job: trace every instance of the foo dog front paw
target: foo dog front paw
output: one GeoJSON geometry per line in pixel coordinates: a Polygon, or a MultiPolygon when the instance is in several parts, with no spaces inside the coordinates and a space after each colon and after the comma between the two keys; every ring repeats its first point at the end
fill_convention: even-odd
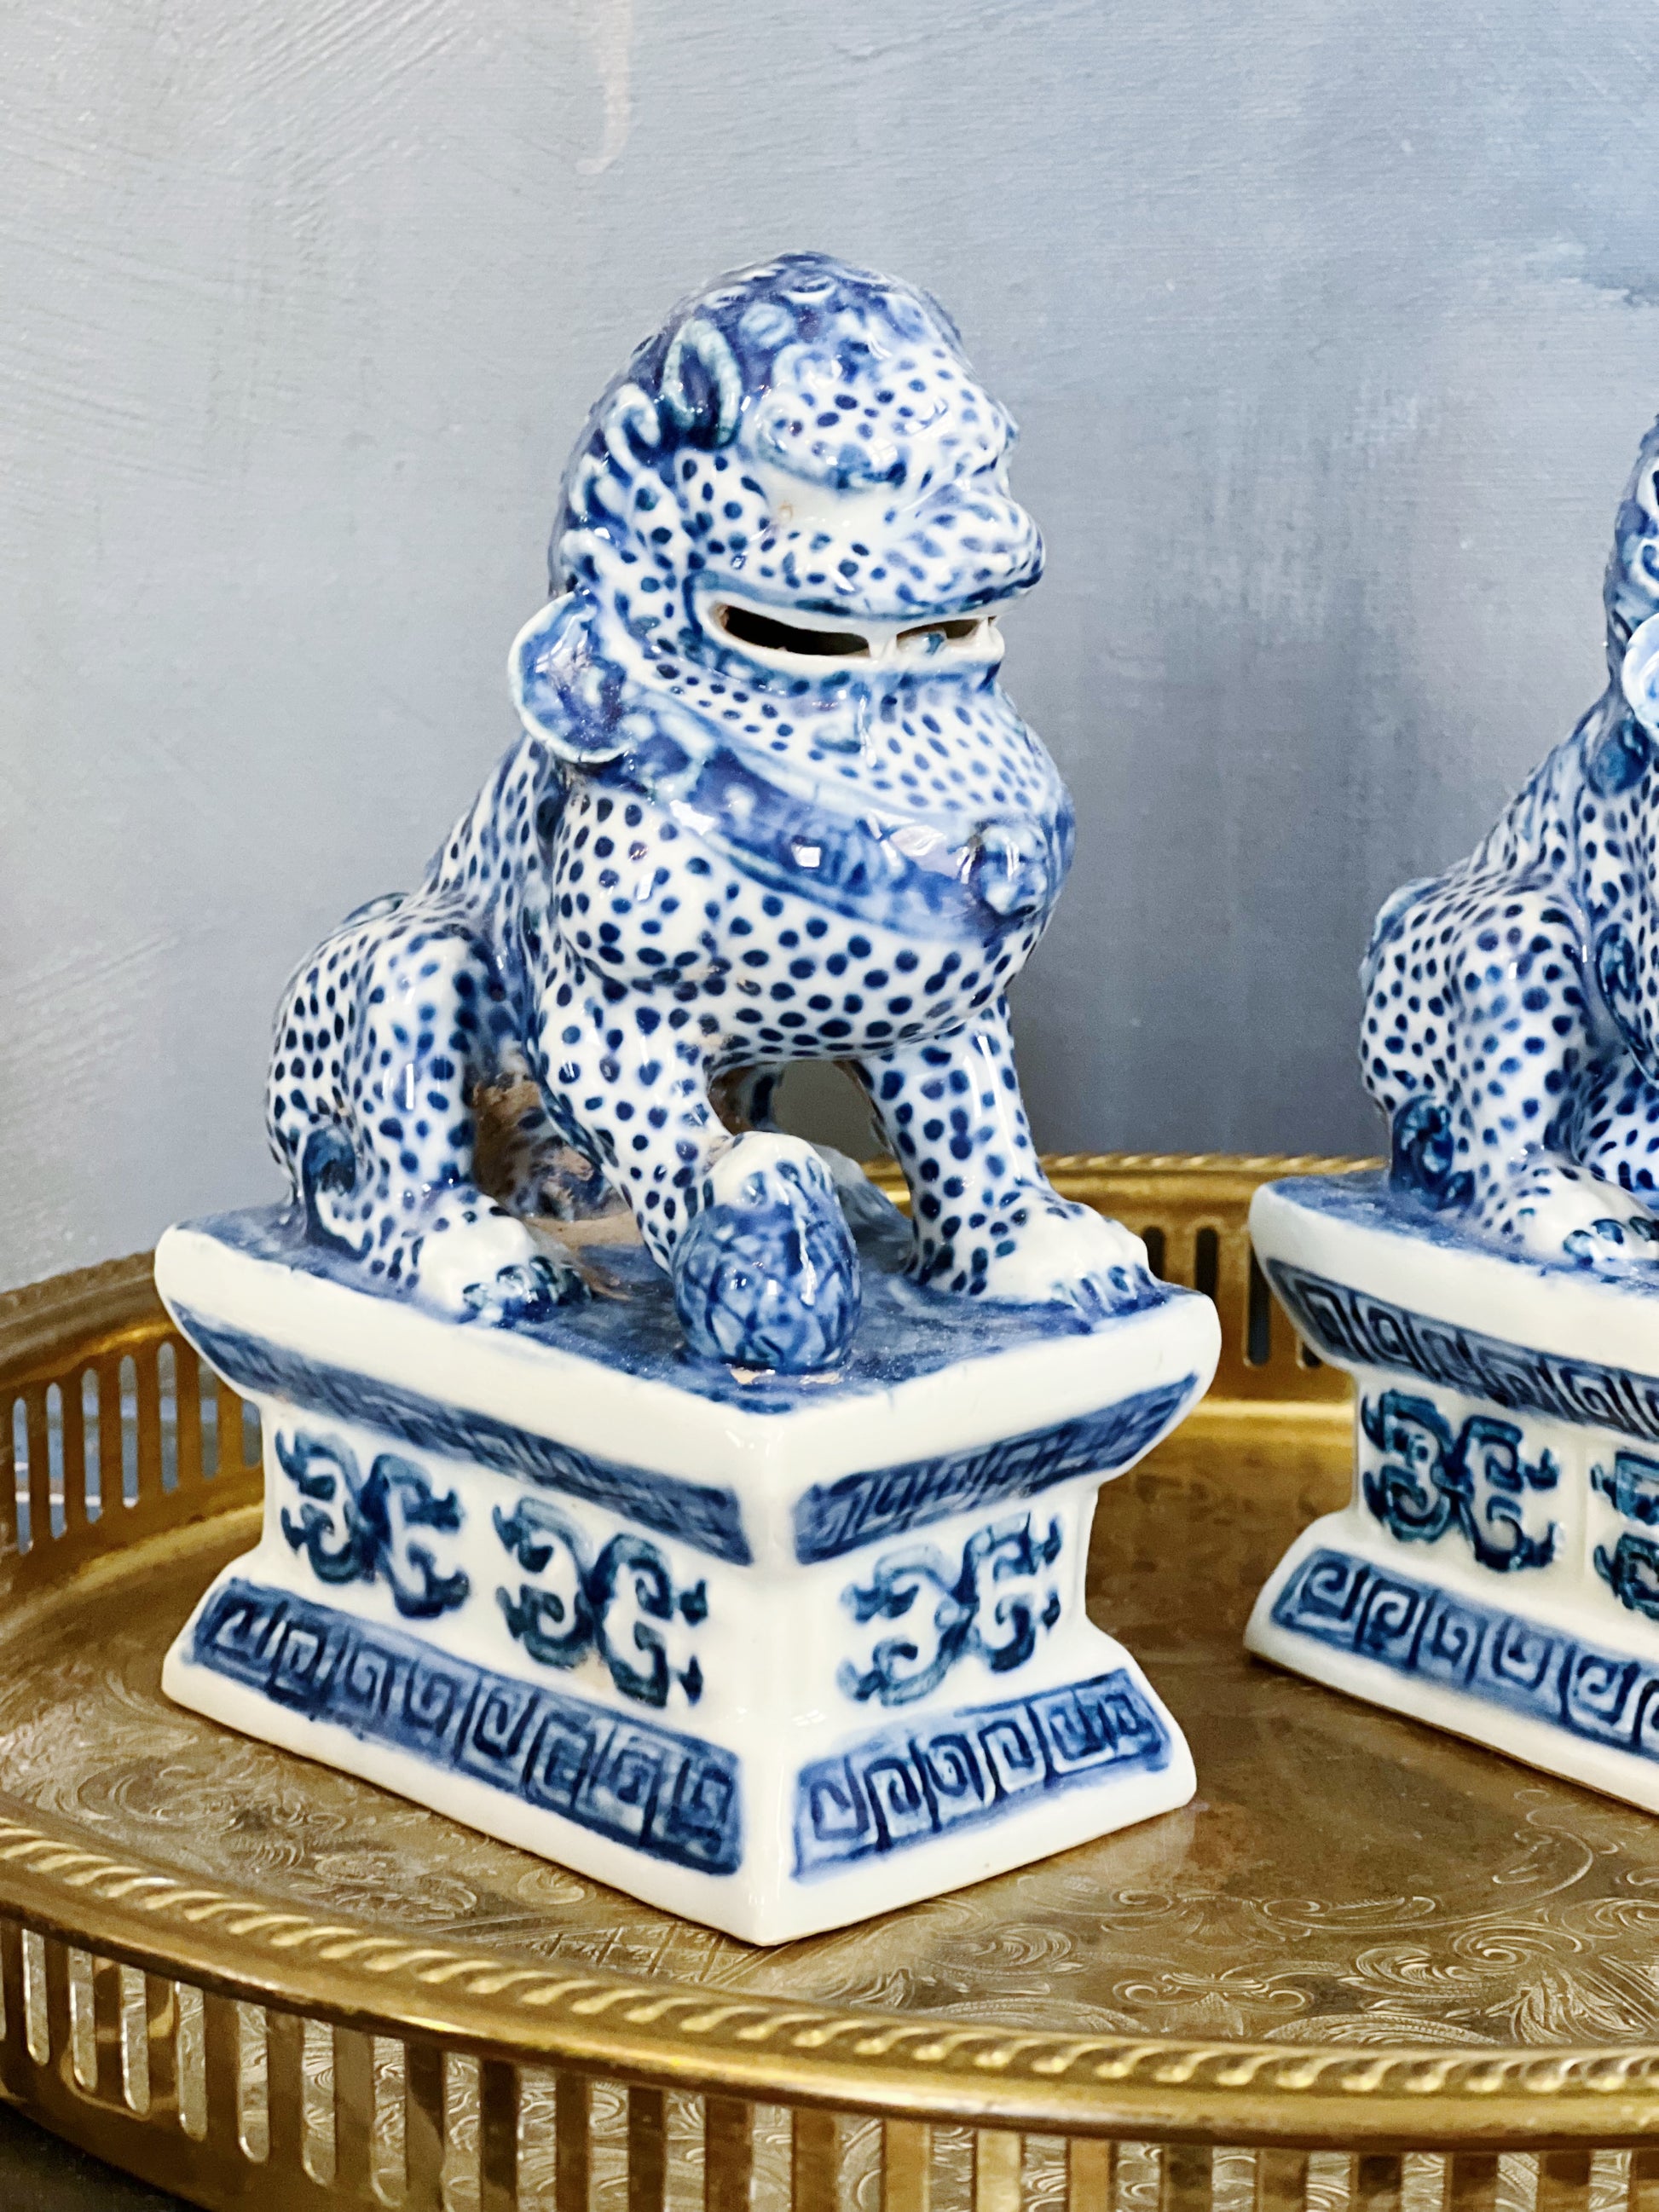
{"type": "Polygon", "coordinates": [[[843,1357],[858,1323],[862,1302],[859,1267],[849,1231],[829,1173],[811,1146],[798,1139],[755,1132],[738,1138],[715,1159],[704,1182],[703,1206],[674,1251],[675,1304],[691,1351],[699,1358],[784,1373],[809,1373],[833,1366],[843,1357]]]}
{"type": "Polygon", "coordinates": [[[587,1286],[577,1268],[547,1256],[523,1223],[477,1197],[467,1206],[445,1206],[426,1229],[421,1249],[417,1288],[422,1301],[455,1318],[504,1328],[535,1323],[548,1318],[555,1310],[587,1297],[587,1286]]]}
{"type": "Polygon", "coordinates": [[[1483,1210],[1492,1228],[1532,1255],[1545,1260],[1569,1260],[1583,1267],[1610,1274],[1649,1273],[1659,1267],[1659,1220],[1621,1188],[1571,1161],[1539,1157],[1516,1170],[1483,1210]]]}
{"type": "Polygon", "coordinates": [[[993,1226],[1006,1230],[989,1244],[964,1253],[963,1240],[930,1256],[921,1273],[921,1279],[999,1303],[1070,1307],[1090,1323],[1144,1304],[1155,1290],[1145,1244],[1122,1224],[1043,1188],[1019,1192],[993,1226]],[[977,1265],[981,1251],[988,1253],[984,1266],[977,1265]]]}

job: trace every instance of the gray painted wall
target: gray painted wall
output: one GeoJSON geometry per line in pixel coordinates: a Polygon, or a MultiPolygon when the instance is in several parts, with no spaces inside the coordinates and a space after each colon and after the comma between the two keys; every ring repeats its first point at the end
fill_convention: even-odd
{"type": "Polygon", "coordinates": [[[0,1280],[18,1280],[149,1242],[169,1217],[270,1193],[258,1107],[270,1010],[290,963],[352,903],[410,879],[509,734],[503,653],[534,604],[558,469],[591,395],[679,292],[718,268],[814,243],[925,282],[957,311],[976,362],[1025,425],[1016,482],[1048,535],[1049,580],[1012,623],[1011,689],[1063,765],[1079,803],[1081,852],[1066,902],[1018,1000],[1025,1079],[1041,1140],[1054,1147],[1368,1148],[1376,1133],[1352,1070],[1356,963],[1378,897],[1462,851],[1596,685],[1599,569],[1619,483],[1659,395],[1659,17],[1549,0],[1492,12],[1430,0],[64,0],[0,16],[0,1280]]]}

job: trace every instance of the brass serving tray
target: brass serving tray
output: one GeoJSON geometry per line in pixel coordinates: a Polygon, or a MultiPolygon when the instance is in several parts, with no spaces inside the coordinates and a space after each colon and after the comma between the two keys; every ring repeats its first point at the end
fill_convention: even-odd
{"type": "Polygon", "coordinates": [[[764,1953],[664,1915],[353,1781],[174,1710],[159,1694],[161,1653],[207,1579],[254,1534],[260,1488],[253,1421],[170,1331],[141,1256],[0,1297],[0,2094],[89,2149],[204,2206],[472,2208],[785,2204],[809,2212],[1037,2206],[1388,2212],[1404,2205],[1659,2208],[1659,1821],[1245,1659],[1239,1637],[1254,1592],[1294,1531],[1345,1493],[1350,1444],[1346,1382],[1300,1352],[1252,1265],[1244,1222],[1250,1191],[1267,1175],[1339,1163],[1114,1157],[1051,1161],[1058,1185],[1146,1231],[1164,1272],[1216,1295],[1225,1345],[1212,1398],[1152,1461],[1103,1491],[1091,1559],[1091,1607],[1145,1663],[1192,1740],[1201,1795],[1187,1810],[884,1920],[764,1953]]]}

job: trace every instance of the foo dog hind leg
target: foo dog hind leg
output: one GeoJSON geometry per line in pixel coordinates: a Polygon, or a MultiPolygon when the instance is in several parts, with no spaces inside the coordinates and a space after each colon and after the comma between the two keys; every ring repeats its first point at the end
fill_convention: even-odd
{"type": "Polygon", "coordinates": [[[1604,1068],[1587,1091],[1577,1120],[1583,1137],[1575,1146],[1584,1165],[1650,1208],[1659,1210],[1659,1086],[1647,1078],[1632,1058],[1604,1068]]]}
{"type": "Polygon", "coordinates": [[[1601,1173],[1568,1156],[1579,1126],[1599,1120],[1590,1109],[1597,1042],[1590,1010],[1595,988],[1583,971],[1577,915],[1550,889],[1496,877],[1455,877],[1400,915],[1372,951],[1362,1050],[1365,1085],[1390,1121],[1393,1181],[1439,1212],[1468,1213],[1474,1225],[1535,1255],[1622,1270],[1633,1263],[1650,1269],[1659,1255],[1659,1227],[1612,1181],[1591,1146],[1585,1151],[1601,1173]]]}
{"type": "Polygon", "coordinates": [[[1152,1285],[1143,1243],[1121,1224],[1059,1196],[1042,1174],[1019,1092],[1005,1001],[999,1001],[953,1036],[905,1043],[854,1062],[910,1188],[915,1243],[912,1272],[921,1283],[1014,1304],[1069,1304],[1092,1320],[1140,1304],[1152,1285]]]}
{"type": "Polygon", "coordinates": [[[409,901],[380,901],[354,917],[298,975],[279,1017],[268,1095],[268,1126],[274,1151],[289,1171],[313,1237],[358,1262],[368,1276],[456,1315],[500,1322],[533,1318],[580,1291],[580,1277],[542,1257],[528,1229],[480,1193],[473,1182],[474,1091],[496,1062],[508,1029],[502,993],[487,955],[465,922],[409,901]]]}

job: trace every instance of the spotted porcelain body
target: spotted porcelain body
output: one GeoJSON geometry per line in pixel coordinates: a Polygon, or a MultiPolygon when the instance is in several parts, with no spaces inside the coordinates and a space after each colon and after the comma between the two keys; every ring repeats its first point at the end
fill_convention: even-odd
{"type": "Polygon", "coordinates": [[[1220,1332],[1208,1300],[1154,1281],[1138,1238],[1048,1186],[1034,1152],[1014,1066],[1005,992],[1042,935],[1071,860],[1073,814],[1053,763],[1000,689],[995,608],[1038,578],[1041,541],[1006,483],[1012,424],[973,377],[943,310],[905,287],[806,254],[740,273],[684,301],[599,400],[571,464],[552,548],[552,593],[509,655],[521,733],[412,891],[360,908],[296,973],[276,1026],[268,1122],[292,1201],[171,1230],[157,1251],[157,1283],[180,1331],[263,1417],[266,1500],[259,1542],[216,1577],[167,1655],[162,1682],[178,1702],[740,1937],[781,1942],[908,1904],[1178,1807],[1196,1786],[1182,1732],[1131,1656],[1087,1618],[1083,1586],[1095,1494],[1171,1431],[1209,1385],[1220,1332]],[[910,1186],[907,1218],[852,1162],[778,1130],[769,1109],[781,1071],[812,1057],[851,1072],[910,1186]]]}
{"type": "Polygon", "coordinates": [[[1392,1138],[1386,1176],[1286,1182],[1257,1194],[1251,1229],[1267,1275],[1307,1342],[1357,1378],[1355,1485],[1350,1505],[1302,1535],[1261,1595],[1247,1633],[1252,1649],[1297,1670],[1659,1812],[1659,425],[1645,440],[1617,518],[1605,589],[1608,686],[1569,738],[1549,755],[1475,854],[1438,878],[1407,886],[1383,907],[1364,966],[1363,1071],[1392,1138]]]}
{"type": "Polygon", "coordinates": [[[676,1287],[690,1346],[703,1356],[800,1370],[834,1366],[858,1324],[859,1276],[830,1176],[805,1143],[723,1122],[710,1091],[740,1077],[756,1119],[781,1068],[806,1057],[842,1061],[862,1085],[912,1188],[915,1278],[950,1294],[1106,1314],[1133,1307],[1147,1280],[1138,1240],[1052,1193],[1036,1161],[1014,1070],[1005,994],[1048,923],[1072,854],[1073,813],[1054,764],[1000,687],[994,607],[1039,576],[1040,537],[1006,487],[1012,423],[972,377],[949,319],[921,295],[813,255],[740,273],[682,305],[600,399],[571,465],[552,550],[553,598],[514,643],[510,675],[525,731],[411,893],[360,909],[300,971],[277,1020],[268,1126],[316,1237],[353,1255],[368,1276],[445,1310],[508,1326],[582,1290],[519,1218],[620,1195],[676,1287]],[[475,1171],[478,1093],[527,1083],[517,1184],[485,1195],[475,1171]]]}
{"type": "Polygon", "coordinates": [[[1659,1261],[1659,424],[1645,439],[1618,514],[1605,587],[1608,685],[1571,734],[1547,757],[1476,852],[1438,878],[1406,886],[1383,906],[1365,960],[1362,1066],[1367,1087],[1390,1123],[1393,1181],[1402,1194],[1507,1249],[1622,1274],[1649,1274],[1659,1261]]]}

